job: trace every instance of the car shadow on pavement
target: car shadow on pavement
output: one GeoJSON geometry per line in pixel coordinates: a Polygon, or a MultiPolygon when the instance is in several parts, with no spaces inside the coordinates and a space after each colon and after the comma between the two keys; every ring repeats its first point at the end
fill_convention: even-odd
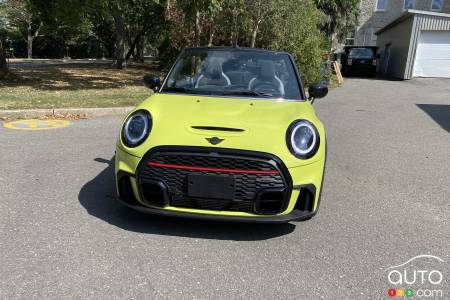
{"type": "Polygon", "coordinates": [[[415,104],[426,113],[437,123],[444,129],[448,132],[450,133],[450,105],[430,104],[415,104]]]}
{"type": "Polygon", "coordinates": [[[285,235],[293,232],[296,226],[290,223],[282,224],[264,224],[242,223],[198,220],[179,218],[165,217],[140,213],[129,208],[123,205],[116,200],[116,196],[114,178],[114,156],[111,160],[107,160],[99,158],[95,159],[96,162],[105,163],[107,167],[93,179],[85,184],[81,189],[78,196],[80,204],[86,209],[89,214],[125,230],[136,232],[151,234],[209,239],[226,240],[249,241],[265,240],[285,235]]]}

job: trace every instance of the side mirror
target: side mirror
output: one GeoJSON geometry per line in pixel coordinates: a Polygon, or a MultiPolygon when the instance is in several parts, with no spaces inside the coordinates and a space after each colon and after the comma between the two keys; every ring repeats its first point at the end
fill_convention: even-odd
{"type": "Polygon", "coordinates": [[[145,75],[143,80],[146,87],[155,91],[156,92],[161,86],[161,81],[159,77],[158,76],[150,75],[145,75]]]}
{"type": "Polygon", "coordinates": [[[316,99],[325,97],[328,93],[328,88],[326,85],[315,83],[317,84],[311,84],[309,87],[308,91],[309,95],[309,98],[313,103],[315,99],[316,99]]]}
{"type": "Polygon", "coordinates": [[[376,56],[377,59],[380,59],[381,57],[380,53],[379,55],[378,53],[376,56]]]}

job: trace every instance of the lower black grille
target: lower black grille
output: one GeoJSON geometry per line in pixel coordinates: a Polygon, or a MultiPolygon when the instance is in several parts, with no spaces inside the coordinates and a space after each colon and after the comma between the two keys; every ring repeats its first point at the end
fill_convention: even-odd
{"type": "MultiPolygon", "coordinates": [[[[249,212],[255,212],[257,199],[266,189],[270,191],[276,190],[285,192],[280,193],[284,198],[278,197],[279,204],[277,211],[271,213],[279,213],[290,194],[290,179],[286,173],[284,167],[276,158],[269,155],[252,152],[212,148],[160,147],[146,155],[138,171],[138,179],[141,190],[141,195],[147,194],[142,189],[148,181],[160,181],[167,189],[169,205],[176,207],[191,208],[210,210],[249,212]],[[234,198],[230,200],[218,199],[195,198],[188,195],[188,184],[187,179],[190,174],[225,176],[233,178],[234,182],[234,198]]],[[[160,206],[160,200],[146,199],[144,195],[143,200],[152,205],[160,206]]]]}

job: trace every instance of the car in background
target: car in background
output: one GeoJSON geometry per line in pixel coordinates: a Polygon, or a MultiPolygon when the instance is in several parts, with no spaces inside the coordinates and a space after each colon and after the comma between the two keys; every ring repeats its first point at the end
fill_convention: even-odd
{"type": "Polygon", "coordinates": [[[310,219],[318,210],[323,181],[326,153],[326,139],[324,126],[316,115],[312,106],[313,100],[325,96],[328,91],[327,87],[319,84],[311,84],[307,96],[293,57],[289,53],[256,49],[235,48],[196,48],[184,50],[162,83],[158,76],[146,76],[144,80],[147,86],[156,92],[135,108],[125,119],[117,143],[115,171],[118,196],[125,205],[142,212],[161,215],[233,221],[266,222],[276,223],[310,219]]]}
{"type": "Polygon", "coordinates": [[[344,48],[344,52],[341,57],[342,72],[344,76],[356,75],[360,75],[375,76],[376,74],[378,60],[379,56],[377,53],[378,47],[358,46],[347,46],[344,48]]]}

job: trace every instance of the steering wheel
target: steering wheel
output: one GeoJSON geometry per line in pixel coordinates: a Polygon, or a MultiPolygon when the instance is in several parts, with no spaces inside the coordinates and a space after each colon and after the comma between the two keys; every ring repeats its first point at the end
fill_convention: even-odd
{"type": "Polygon", "coordinates": [[[252,86],[253,90],[264,93],[275,95],[279,95],[281,94],[279,88],[279,86],[273,83],[269,82],[259,82],[261,83],[257,83],[252,86]]]}

